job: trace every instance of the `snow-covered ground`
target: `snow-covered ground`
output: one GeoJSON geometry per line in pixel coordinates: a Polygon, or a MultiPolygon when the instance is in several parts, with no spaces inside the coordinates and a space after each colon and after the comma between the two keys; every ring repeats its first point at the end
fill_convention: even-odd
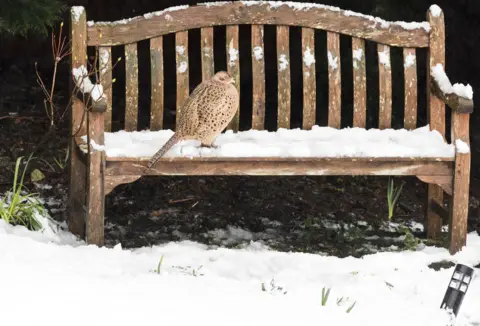
{"type": "MultiPolygon", "coordinates": [[[[208,248],[201,244],[185,241],[125,251],[119,245],[114,248],[100,248],[83,244],[66,231],[31,232],[21,227],[13,227],[0,220],[0,325],[198,325],[337,325],[410,325],[447,325],[450,319],[449,315],[439,307],[454,268],[435,271],[427,267],[430,263],[445,260],[472,265],[480,263],[480,237],[475,233],[469,234],[467,247],[452,258],[445,249],[427,247],[415,252],[388,252],[369,255],[359,259],[273,251],[257,242],[251,242],[242,249],[208,248]],[[332,289],[326,306],[321,305],[323,287],[332,289]],[[155,270],[162,254],[164,258],[159,274],[155,270]],[[345,312],[356,301],[350,313],[345,312]]],[[[474,278],[455,325],[480,325],[480,279],[474,278]]]]}
{"type": "MultiPolygon", "coordinates": [[[[235,133],[230,130],[218,136],[213,144],[218,148],[200,148],[197,140],[186,140],[173,147],[165,156],[179,156],[196,157],[200,156],[233,157],[368,157],[455,157],[455,146],[446,143],[440,133],[426,126],[411,130],[401,129],[397,130],[391,129],[381,130],[377,129],[351,128],[338,129],[334,128],[314,126],[312,130],[290,129],[281,128],[275,132],[251,130],[235,133]]],[[[121,131],[110,133],[105,133],[105,146],[107,155],[111,157],[151,157],[173,135],[173,131],[169,130],[151,131],[146,130],[131,132],[121,131]]],[[[86,143],[86,135],[82,138],[86,143]]]]}

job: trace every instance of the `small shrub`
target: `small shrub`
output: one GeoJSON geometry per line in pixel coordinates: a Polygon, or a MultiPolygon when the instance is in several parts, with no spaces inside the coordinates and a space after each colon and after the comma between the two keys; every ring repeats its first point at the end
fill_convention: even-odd
{"type": "Polygon", "coordinates": [[[161,272],[161,267],[163,262],[164,256],[165,255],[162,255],[158,263],[157,268],[152,271],[158,274],[162,273],[161,272]]]}
{"type": "Polygon", "coordinates": [[[419,240],[413,235],[409,228],[404,225],[401,225],[400,227],[400,231],[401,231],[405,234],[404,245],[407,250],[411,250],[414,251],[416,250],[419,244],[419,240]]]}
{"type": "MultiPolygon", "coordinates": [[[[322,290],[322,306],[326,306],[326,305],[328,301],[331,289],[331,288],[326,289],[328,288],[323,287],[322,290]]],[[[350,299],[349,297],[343,298],[345,297],[341,297],[336,299],[337,306],[340,306],[347,303],[350,299]]],[[[356,301],[354,301],[353,304],[350,305],[346,311],[346,313],[350,313],[353,309],[356,303],[356,301]]]]}
{"type": "Polygon", "coordinates": [[[331,288],[326,289],[324,286],[322,289],[322,302],[321,300],[322,306],[326,306],[330,294],[331,288]]]}
{"type": "Polygon", "coordinates": [[[347,311],[345,312],[350,313],[354,307],[356,303],[356,300],[347,310],[347,311]]]}
{"type": "Polygon", "coordinates": [[[264,282],[261,283],[261,289],[263,292],[276,293],[280,293],[284,295],[287,294],[287,290],[284,289],[284,287],[276,285],[275,281],[273,278],[270,282],[270,288],[267,289],[267,288],[264,282]]]}
{"type": "Polygon", "coordinates": [[[26,169],[31,157],[28,160],[22,173],[20,175],[20,165],[23,157],[19,157],[16,162],[15,168],[14,179],[12,189],[4,194],[3,199],[0,200],[0,218],[12,225],[22,225],[31,230],[36,231],[42,228],[41,222],[36,219],[37,214],[41,214],[45,213],[45,210],[41,204],[36,194],[32,193],[28,193],[24,191],[24,180],[26,169]]]}
{"type": "Polygon", "coordinates": [[[190,266],[173,266],[173,268],[176,268],[182,271],[184,274],[193,276],[195,277],[200,276],[204,276],[204,274],[200,272],[200,268],[201,270],[203,266],[201,265],[197,268],[193,268],[190,266]]]}
{"type": "Polygon", "coordinates": [[[394,187],[393,179],[389,178],[387,189],[388,212],[388,218],[390,221],[393,216],[394,209],[397,201],[401,193],[403,186],[403,182],[400,187],[396,189],[394,187]]]}

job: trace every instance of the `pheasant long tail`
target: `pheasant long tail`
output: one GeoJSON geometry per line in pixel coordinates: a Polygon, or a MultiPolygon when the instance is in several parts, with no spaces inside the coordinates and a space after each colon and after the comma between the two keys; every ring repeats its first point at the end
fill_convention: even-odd
{"type": "Polygon", "coordinates": [[[181,139],[181,138],[176,132],[164,145],[150,160],[148,164],[148,168],[151,168],[157,161],[159,159],[170,149],[177,143],[182,140],[181,139]]]}

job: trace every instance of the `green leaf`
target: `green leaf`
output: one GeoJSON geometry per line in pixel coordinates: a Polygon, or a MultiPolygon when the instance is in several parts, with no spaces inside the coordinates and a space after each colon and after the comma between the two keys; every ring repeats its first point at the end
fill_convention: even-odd
{"type": "Polygon", "coordinates": [[[45,175],[38,169],[34,169],[31,173],[31,181],[33,182],[37,182],[41,181],[45,179],[45,175]]]}

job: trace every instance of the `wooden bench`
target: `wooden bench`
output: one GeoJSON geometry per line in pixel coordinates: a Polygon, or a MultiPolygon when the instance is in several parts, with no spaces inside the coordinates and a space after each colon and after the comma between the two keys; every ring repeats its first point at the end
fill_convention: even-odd
{"type": "MultiPolygon", "coordinates": [[[[74,6],[71,11],[71,69],[87,65],[87,47],[95,47],[98,52],[101,65],[109,69],[100,69],[100,79],[105,88],[105,98],[89,106],[74,95],[71,113],[71,151],[68,223],[71,231],[86,239],[89,244],[104,245],[104,197],[118,185],[133,182],[143,175],[407,175],[417,177],[428,184],[428,197],[425,224],[429,238],[439,237],[443,218],[449,218],[450,253],[457,253],[466,243],[470,166],[469,139],[469,114],[474,109],[472,100],[447,91],[431,76],[432,69],[438,64],[445,65],[445,34],[443,13],[437,6],[430,8],[427,21],[414,24],[392,23],[371,17],[322,5],[271,2],[263,3],[252,1],[178,7],[118,22],[87,22],[85,9],[74,6]],[[174,33],[176,45],[185,51],[176,51],[176,68],[176,107],[180,108],[189,95],[188,30],[201,29],[201,47],[202,78],[209,78],[214,72],[213,50],[214,26],[226,25],[227,66],[240,88],[240,58],[235,52],[239,47],[239,25],[251,25],[253,104],[251,129],[263,130],[265,126],[265,59],[262,54],[264,25],[276,25],[276,38],[278,82],[277,128],[291,128],[291,74],[289,62],[289,26],[301,26],[303,93],[302,129],[311,129],[316,123],[316,96],[319,91],[328,92],[328,127],[341,128],[341,81],[340,34],[351,37],[353,73],[353,127],[366,128],[367,93],[365,48],[366,40],[378,43],[379,112],[378,121],[379,129],[390,129],[392,117],[392,71],[390,63],[390,47],[402,47],[404,58],[404,129],[417,129],[417,80],[416,49],[428,47],[427,70],[427,101],[428,123],[431,129],[445,136],[446,104],[451,108],[452,134],[451,145],[463,140],[463,151],[459,145],[450,157],[193,157],[163,157],[149,172],[145,169],[150,157],[109,157],[103,149],[105,133],[111,131],[112,119],[112,74],[111,49],[115,46],[125,46],[125,131],[136,131],[138,123],[138,71],[137,42],[149,39],[151,59],[151,99],[150,130],[161,130],[164,125],[164,80],[170,77],[163,74],[163,35],[174,33]],[[315,61],[304,56],[314,55],[315,29],[321,29],[327,32],[328,66],[328,90],[317,90],[315,61]],[[86,153],[80,149],[82,142],[80,136],[86,136],[91,141],[86,153]],[[448,211],[443,206],[444,192],[451,197],[448,211]],[[85,107],[90,108],[84,118],[85,107]]],[[[230,122],[229,129],[239,131],[239,114],[230,122]]]]}

